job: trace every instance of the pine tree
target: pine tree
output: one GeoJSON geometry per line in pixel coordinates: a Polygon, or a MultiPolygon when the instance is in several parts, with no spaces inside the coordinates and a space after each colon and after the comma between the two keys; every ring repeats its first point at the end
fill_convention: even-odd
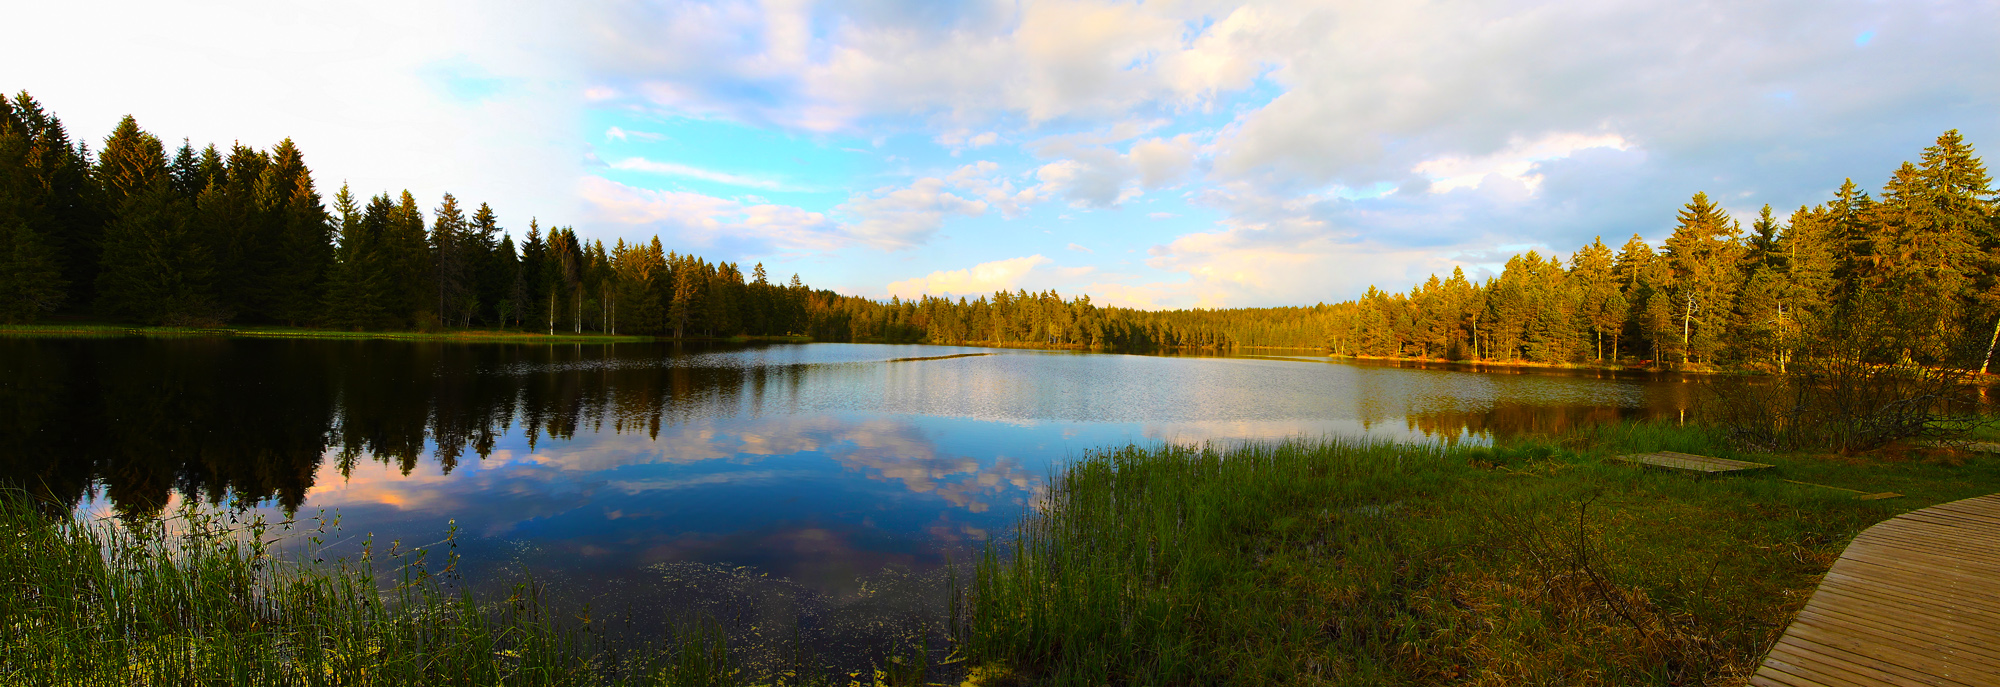
{"type": "Polygon", "coordinates": [[[553,315],[548,282],[545,278],[548,273],[548,249],[539,229],[537,219],[531,218],[530,225],[523,242],[515,289],[519,315],[516,319],[524,319],[528,325],[538,327],[545,318],[549,323],[549,333],[553,333],[553,315]]]}
{"type": "Polygon", "coordinates": [[[387,197],[379,195],[373,198],[365,210],[359,208],[348,186],[344,184],[336,195],[334,209],[339,225],[334,265],[330,269],[324,296],[326,302],[321,319],[330,325],[346,329],[367,329],[393,326],[392,305],[395,299],[384,249],[385,234],[394,210],[387,197]]]}
{"type": "Polygon", "coordinates": [[[68,294],[55,248],[48,243],[37,226],[47,227],[55,224],[54,219],[42,204],[47,197],[40,185],[35,170],[33,134],[18,117],[6,101],[0,99],[0,323],[15,324],[28,323],[60,306],[68,294]]]}
{"type": "Polygon", "coordinates": [[[1708,363],[1724,344],[1735,289],[1739,282],[1740,226],[1703,193],[1697,193],[1679,214],[1679,225],[1665,246],[1670,302],[1681,329],[1677,352],[1683,366],[1697,359],[1708,363]]]}
{"type": "Polygon", "coordinates": [[[1580,310],[1585,324],[1594,336],[1595,356],[1601,362],[1604,358],[1605,335],[1616,331],[1623,323],[1625,306],[1614,270],[1614,255],[1597,236],[1591,244],[1580,249],[1571,257],[1571,279],[1579,295],[1580,310]]]}
{"type": "Polygon", "coordinates": [[[466,302],[472,295],[470,252],[467,221],[454,196],[448,192],[434,214],[434,219],[429,236],[429,249],[433,260],[431,272],[435,286],[436,297],[435,308],[442,322],[467,326],[475,305],[466,302]]]}
{"type": "Polygon", "coordinates": [[[112,315],[153,323],[181,325],[215,323],[224,318],[212,296],[213,262],[206,248],[191,229],[186,205],[174,191],[163,147],[157,138],[141,130],[129,114],[107,140],[98,170],[116,204],[111,225],[106,230],[97,288],[100,308],[112,315]]]}
{"type": "Polygon", "coordinates": [[[29,224],[12,211],[0,209],[0,324],[29,324],[41,315],[55,310],[66,296],[66,287],[53,250],[29,224]]]}
{"type": "Polygon", "coordinates": [[[300,152],[291,139],[285,138],[272,148],[269,164],[260,177],[257,188],[258,205],[275,243],[274,267],[264,287],[272,317],[295,325],[313,320],[324,297],[322,289],[333,260],[333,246],[329,216],[300,152]]]}
{"type": "MultiPolygon", "coordinates": [[[[429,327],[439,325],[438,314],[435,310],[436,294],[430,274],[432,259],[428,245],[425,219],[412,194],[405,189],[389,211],[381,245],[386,274],[393,300],[390,305],[390,316],[405,326],[429,327]]],[[[385,195],[382,199],[385,204],[389,201],[385,195]]]]}
{"type": "MultiPolygon", "coordinates": [[[[502,241],[512,244],[510,239],[504,239],[495,212],[488,204],[482,202],[471,218],[469,226],[470,272],[473,284],[470,290],[476,299],[476,310],[474,317],[481,321],[498,323],[503,319],[498,312],[500,301],[508,299],[511,285],[511,263],[502,253],[502,241]]],[[[504,250],[508,254],[513,253],[510,245],[504,250]]]]}
{"type": "Polygon", "coordinates": [[[40,103],[23,90],[10,102],[0,100],[0,128],[21,135],[25,148],[17,159],[22,173],[29,179],[18,200],[17,211],[35,234],[52,249],[52,258],[62,270],[61,281],[68,284],[62,307],[85,308],[94,302],[104,226],[108,219],[107,203],[97,179],[92,175],[89,149],[81,142],[72,144],[59,118],[42,110],[40,103]]]}

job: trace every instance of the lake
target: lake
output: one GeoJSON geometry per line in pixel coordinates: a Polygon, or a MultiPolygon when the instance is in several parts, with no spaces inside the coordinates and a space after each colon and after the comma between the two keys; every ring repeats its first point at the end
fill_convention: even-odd
{"type": "Polygon", "coordinates": [[[89,516],[151,516],[190,498],[213,504],[243,503],[276,519],[339,518],[331,552],[354,552],[363,543],[432,546],[453,526],[467,584],[510,584],[525,571],[566,599],[651,622],[692,613],[737,616],[742,627],[789,613],[831,627],[845,609],[895,613],[884,589],[935,595],[939,565],[1005,533],[1032,505],[1051,472],[1085,451],[1136,443],[1224,443],[1331,434],[1463,443],[1635,417],[1674,417],[1692,404],[1697,386],[1676,375],[1334,362],[1305,354],[1144,356],[910,345],[459,344],[428,342],[126,337],[0,339],[0,480],[46,494],[89,516]]]}

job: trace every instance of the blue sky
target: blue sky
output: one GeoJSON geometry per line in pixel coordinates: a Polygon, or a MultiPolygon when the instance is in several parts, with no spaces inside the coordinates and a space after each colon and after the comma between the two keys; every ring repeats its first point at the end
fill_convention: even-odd
{"type": "Polygon", "coordinates": [[[1522,249],[1569,253],[1592,237],[1664,239],[1678,205],[1702,190],[1744,218],[1768,202],[1782,211],[1822,200],[1848,176],[1871,190],[1946,128],[1958,128],[1977,146],[2000,146],[2000,5],[1988,2],[1125,2],[809,2],[360,2],[328,7],[247,2],[150,4],[86,1],[26,6],[25,25],[90,26],[87,50],[66,31],[24,35],[0,47],[0,88],[31,91],[85,137],[97,140],[126,112],[163,138],[264,145],[293,136],[329,194],[343,179],[365,195],[394,189],[492,204],[517,235],[531,217],[608,241],[660,236],[670,248],[800,276],[813,285],[877,297],[1048,289],[1139,307],[1284,305],[1350,299],[1372,284],[1395,290],[1459,266],[1479,276],[1522,249]]]}

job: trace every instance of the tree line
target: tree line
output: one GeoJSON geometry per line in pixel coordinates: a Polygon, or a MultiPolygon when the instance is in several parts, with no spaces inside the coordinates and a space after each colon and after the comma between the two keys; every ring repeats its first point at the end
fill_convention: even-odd
{"type": "Polygon", "coordinates": [[[1661,365],[1758,367],[1779,370],[1831,321],[1864,318],[1893,325],[1873,330],[1894,339],[1898,356],[1938,362],[1967,346],[1989,358],[2000,331],[2000,219],[1989,177],[1975,151],[1955,130],[1944,133],[1913,162],[1902,163],[1875,198],[1848,179],[1826,203],[1800,207],[1781,220],[1766,204],[1746,230],[1706,194],[1698,193],[1678,212],[1675,230],[1658,250],[1636,233],[1615,251],[1598,239],[1564,259],[1531,251],[1511,258],[1499,275],[1475,284],[1459,270],[1442,280],[1435,276],[1402,294],[1371,288],[1362,298],[1336,305],[1326,345],[1335,352],[1373,356],[1516,360],[1550,363],[1644,359],[1661,365]]]}
{"type": "Polygon", "coordinates": [[[1893,339],[1893,356],[1932,363],[1971,350],[1975,367],[1990,357],[2000,337],[2000,218],[1989,176],[1972,147],[1953,129],[1895,171],[1876,197],[1848,179],[1828,202],[1798,208],[1782,220],[1767,204],[1747,229],[1704,193],[1697,193],[1677,212],[1675,230],[1658,249],[1637,233],[1615,250],[1598,238],[1565,258],[1531,251],[1511,257],[1499,274],[1477,282],[1458,269],[1395,294],[1371,286],[1360,299],[1305,307],[1151,311],[1094,307],[1086,296],[1063,301],[1057,294],[1001,293],[971,301],[931,298],[882,304],[852,298],[840,305],[853,320],[935,343],[1017,343],[1129,350],[1259,347],[1320,348],[1337,355],[1549,363],[1623,362],[1682,367],[1723,366],[1779,370],[1835,321],[1871,318],[1877,338],[1893,339]]]}
{"type": "Polygon", "coordinates": [[[814,323],[807,304],[831,302],[831,292],[812,292],[794,275],[788,284],[772,283],[761,264],[746,273],[738,265],[665,250],[657,237],[648,243],[584,241],[570,227],[543,228],[533,219],[519,241],[503,229],[491,205],[472,207],[447,193],[428,214],[409,191],[362,199],[344,184],[327,207],[298,147],[288,138],[264,151],[240,144],[196,148],[186,140],[170,155],[162,141],[127,115],[95,152],[86,142],[73,142],[59,119],[24,91],[0,104],[0,323],[28,323],[51,313],[89,315],[156,325],[278,324],[356,329],[425,329],[439,327],[510,327],[527,330],[683,336],[782,335],[829,328],[814,323]]]}
{"type": "Polygon", "coordinates": [[[769,280],[766,271],[667,250],[658,238],[639,243],[584,241],[569,227],[542,228],[534,219],[518,241],[484,202],[472,209],[448,193],[428,214],[410,192],[359,199],[344,184],[325,205],[297,146],[287,139],[268,149],[181,145],[170,157],[160,140],[126,116],[95,154],[25,92],[0,103],[0,322],[28,322],[48,313],[91,314],[154,324],[274,323],[354,329],[481,327],[672,336],[803,335],[818,340],[1020,345],[1126,351],[1260,347],[1320,349],[1339,355],[1553,363],[1612,362],[1782,368],[1813,329],[1848,312],[1891,316],[1910,355],[1942,356],[1945,345],[1985,333],[1986,352],[2000,336],[2000,215],[1984,164],[1955,129],[1896,170],[1876,197],[1849,180],[1828,201],[1780,217],[1766,205],[1746,230],[1714,200],[1699,192],[1678,212],[1675,230],[1658,249],[1637,233],[1615,250],[1598,238],[1565,258],[1532,251],[1512,257],[1498,275],[1475,281],[1458,269],[1394,294],[1372,286],[1357,300],[1300,307],[1149,310],[1097,306],[1087,297],[1020,290],[973,298],[868,299],[769,280]]]}

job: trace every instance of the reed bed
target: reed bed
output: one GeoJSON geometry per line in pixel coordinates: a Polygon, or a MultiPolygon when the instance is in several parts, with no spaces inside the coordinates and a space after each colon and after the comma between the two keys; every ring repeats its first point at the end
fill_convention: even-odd
{"type": "Polygon", "coordinates": [[[1710,478],[1608,462],[1613,453],[1665,449],[1742,458],[1709,429],[1649,423],[1608,426],[1494,448],[1338,440],[1299,440],[1236,448],[1132,447],[1087,453],[1053,479],[1043,508],[1023,520],[1017,538],[989,548],[978,563],[954,631],[986,684],[1125,685],[1740,685],[1851,536],[1873,523],[1933,503],[2000,490],[2000,463],[1949,451],[1867,457],[1755,456],[1780,467],[1757,475],[1710,478]],[[1859,502],[1848,493],[1783,480],[1903,491],[1907,499],[1859,502]]]}
{"type": "MultiPolygon", "coordinates": [[[[621,651],[598,642],[589,628],[552,613],[532,581],[523,581],[508,598],[482,602],[454,589],[450,537],[438,547],[411,549],[365,545],[359,558],[298,565],[274,557],[273,541],[287,525],[188,508],[160,521],[121,524],[47,513],[18,491],[0,495],[0,685],[297,685],[320,686],[429,685],[725,685],[736,679],[725,638],[698,625],[644,652],[621,651]]],[[[316,547],[324,532],[311,532],[304,538],[316,547]]]]}

